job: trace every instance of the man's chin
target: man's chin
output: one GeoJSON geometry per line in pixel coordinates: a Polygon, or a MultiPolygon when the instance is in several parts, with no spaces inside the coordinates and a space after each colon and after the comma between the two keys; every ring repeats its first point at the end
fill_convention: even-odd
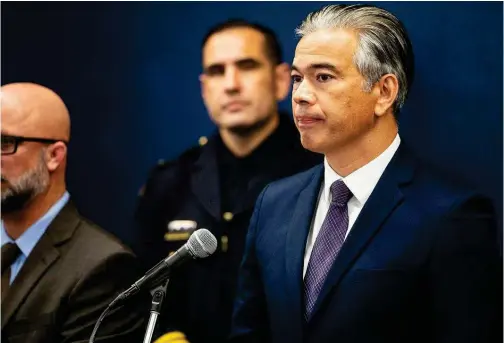
{"type": "Polygon", "coordinates": [[[254,125],[254,120],[251,120],[251,118],[245,115],[238,114],[236,115],[229,115],[224,118],[221,121],[221,126],[226,128],[230,130],[236,127],[239,128],[243,128],[250,127],[254,125]]]}
{"type": "Polygon", "coordinates": [[[310,135],[305,135],[301,134],[301,145],[306,149],[313,152],[318,153],[324,153],[323,144],[310,135]]]}

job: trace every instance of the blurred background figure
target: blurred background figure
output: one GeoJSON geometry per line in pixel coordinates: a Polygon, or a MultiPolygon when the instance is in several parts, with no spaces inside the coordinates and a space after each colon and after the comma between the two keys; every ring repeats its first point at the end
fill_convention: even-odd
{"type": "Polygon", "coordinates": [[[258,194],[269,182],[305,170],[322,161],[322,155],[309,152],[301,146],[299,135],[289,114],[279,112],[277,102],[287,97],[290,86],[290,67],[282,61],[281,47],[275,35],[269,28],[242,20],[232,20],[217,25],[209,30],[202,43],[202,57],[203,71],[200,77],[202,96],[211,119],[218,128],[218,132],[201,142],[200,146],[188,150],[175,160],[158,165],[152,172],[140,198],[137,213],[140,239],[136,243],[138,254],[149,267],[182,245],[193,229],[203,227],[211,231],[217,238],[219,245],[217,252],[204,260],[191,262],[172,275],[164,308],[164,321],[160,328],[181,330],[191,342],[221,342],[228,334],[238,269],[242,256],[249,220],[258,194]]]}
{"type": "MultiPolygon", "coordinates": [[[[87,341],[100,314],[122,289],[136,280],[137,263],[132,253],[116,239],[91,222],[80,216],[66,189],[65,174],[67,159],[67,145],[70,139],[70,118],[66,107],[61,98],[52,91],[42,86],[30,83],[15,83],[1,87],[1,233],[1,321],[2,341],[15,342],[80,342],[87,341]]],[[[142,317],[146,312],[132,302],[127,306],[113,313],[103,322],[97,337],[104,337],[99,342],[122,342],[138,340],[142,330],[142,317]]]]}

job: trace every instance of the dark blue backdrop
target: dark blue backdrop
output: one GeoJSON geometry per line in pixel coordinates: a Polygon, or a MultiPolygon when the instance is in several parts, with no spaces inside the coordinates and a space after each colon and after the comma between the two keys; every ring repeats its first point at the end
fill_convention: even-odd
{"type": "MultiPolygon", "coordinates": [[[[32,81],[46,85],[60,94],[69,106],[73,126],[68,173],[68,186],[75,202],[84,214],[129,243],[133,236],[128,230],[138,191],[151,167],[161,158],[172,158],[190,146],[196,144],[199,136],[211,133],[213,128],[201,101],[198,77],[200,70],[200,42],[207,29],[217,22],[232,17],[241,17],[258,21],[270,26],[278,33],[284,48],[286,61],[291,62],[296,43],[294,29],[309,12],[327,3],[306,2],[142,3],[4,3],[2,7],[2,84],[15,81],[32,81]]],[[[502,135],[503,93],[502,82],[503,66],[502,2],[375,3],[390,10],[403,20],[411,36],[416,56],[416,80],[400,120],[401,133],[426,160],[475,185],[494,199],[502,221],[502,135]]],[[[280,105],[290,111],[290,99],[280,105]]]]}

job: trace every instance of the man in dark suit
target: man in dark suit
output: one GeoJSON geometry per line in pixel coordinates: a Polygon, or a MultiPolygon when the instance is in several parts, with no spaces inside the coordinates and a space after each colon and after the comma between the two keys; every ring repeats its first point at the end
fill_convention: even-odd
{"type": "MultiPolygon", "coordinates": [[[[67,109],[62,100],[52,91],[42,86],[29,83],[17,83],[3,86],[1,90],[1,172],[2,176],[1,269],[1,312],[2,342],[34,343],[87,342],[99,316],[111,301],[137,278],[137,264],[133,254],[115,238],[81,216],[72,203],[65,184],[65,172],[67,157],[67,145],[70,138],[70,121],[67,109]]],[[[139,304],[134,301],[113,311],[104,320],[97,335],[96,342],[130,342],[139,341],[143,330],[142,317],[148,315],[149,303],[139,304]]]]}
{"type": "Polygon", "coordinates": [[[152,266],[184,243],[195,228],[207,228],[216,236],[219,244],[217,252],[204,260],[192,261],[172,275],[159,326],[163,330],[181,330],[192,343],[223,341],[229,333],[238,267],[242,257],[248,225],[257,196],[268,182],[308,169],[322,161],[322,155],[306,151],[299,142],[299,135],[293,122],[286,114],[279,114],[277,102],[287,97],[290,85],[289,65],[282,63],[280,46],[273,32],[262,26],[239,20],[232,20],[218,25],[210,30],[202,43],[203,71],[201,82],[203,98],[211,118],[219,131],[207,140],[203,138],[201,146],[189,150],[173,161],[159,165],[150,176],[138,205],[137,218],[140,225],[137,254],[146,261],[146,266],[152,266]]]}
{"type": "Polygon", "coordinates": [[[488,200],[423,166],[399,136],[395,115],[406,99],[413,75],[413,58],[411,44],[401,23],[390,12],[368,5],[332,5],[309,15],[297,30],[301,38],[297,46],[292,69],[293,89],[292,102],[295,119],[304,147],[325,154],[324,164],[305,172],[271,184],[259,196],[249,229],[246,248],[240,272],[231,336],[235,342],[336,342],[342,343],[395,342],[502,342],[502,275],[493,210],[488,200]]]}

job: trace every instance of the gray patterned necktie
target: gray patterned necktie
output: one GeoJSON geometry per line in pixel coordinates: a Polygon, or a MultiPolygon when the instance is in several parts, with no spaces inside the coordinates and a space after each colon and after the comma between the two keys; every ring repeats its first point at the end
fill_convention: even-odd
{"type": "Polygon", "coordinates": [[[332,196],[332,200],[327,214],[314,244],[309,261],[304,281],[305,319],[309,318],[321,289],[329,271],[339,252],[344,241],[349,222],[348,215],[347,202],[353,195],[341,179],[336,181],[331,185],[330,190],[332,196]]]}

